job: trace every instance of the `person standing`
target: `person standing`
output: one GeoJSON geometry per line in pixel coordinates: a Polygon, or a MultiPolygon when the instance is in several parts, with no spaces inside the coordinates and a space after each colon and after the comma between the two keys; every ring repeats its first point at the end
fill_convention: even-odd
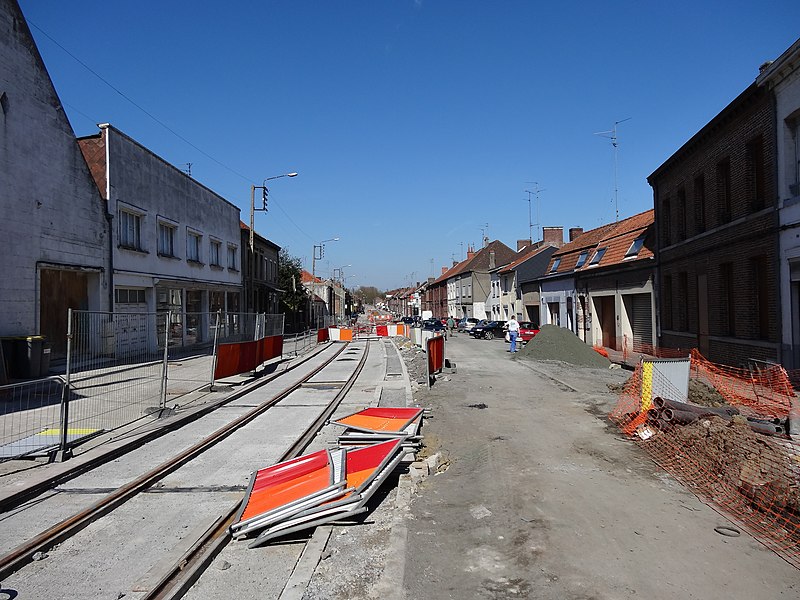
{"type": "Polygon", "coordinates": [[[449,335],[453,335],[453,330],[455,325],[455,321],[451,315],[447,320],[447,327],[449,331],[449,335]]]}
{"type": "Polygon", "coordinates": [[[516,353],[516,345],[517,339],[519,334],[520,326],[514,315],[512,315],[506,324],[509,335],[510,341],[510,347],[509,352],[516,353]]]}

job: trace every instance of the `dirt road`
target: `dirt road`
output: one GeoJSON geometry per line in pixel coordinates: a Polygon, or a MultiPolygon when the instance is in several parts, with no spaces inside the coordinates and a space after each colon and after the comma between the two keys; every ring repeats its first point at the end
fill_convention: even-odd
{"type": "Polygon", "coordinates": [[[724,537],[713,528],[731,524],[665,474],[604,419],[616,399],[606,385],[623,381],[629,373],[619,370],[578,369],[563,364],[512,360],[503,341],[481,341],[461,335],[448,343],[448,356],[456,362],[458,371],[449,381],[439,381],[430,392],[421,388],[414,397],[434,415],[423,426],[428,452],[440,452],[450,464],[446,471],[422,481],[406,521],[405,574],[401,597],[435,599],[453,598],[656,599],[693,598],[800,598],[800,572],[747,535],[724,537]]]}

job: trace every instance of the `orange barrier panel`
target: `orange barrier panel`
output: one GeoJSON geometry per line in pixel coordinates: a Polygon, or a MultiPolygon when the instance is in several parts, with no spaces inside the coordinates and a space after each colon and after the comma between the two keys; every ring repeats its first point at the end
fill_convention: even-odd
{"type": "Polygon", "coordinates": [[[339,339],[342,341],[352,341],[353,337],[353,333],[352,329],[341,328],[339,331],[340,335],[339,339]]]}
{"type": "Polygon", "coordinates": [[[214,374],[214,380],[254,370],[263,362],[282,355],[283,341],[283,336],[270,336],[256,341],[220,344],[217,351],[217,362],[214,374]]]}
{"type": "Polygon", "coordinates": [[[428,378],[428,387],[430,387],[434,378],[434,374],[442,371],[444,367],[445,341],[443,335],[427,339],[426,344],[428,378]]]}
{"type": "Polygon", "coordinates": [[[688,399],[670,385],[666,379],[651,370],[649,383],[645,366],[641,362],[624,387],[610,418],[663,468],[704,501],[710,504],[792,565],[800,569],[800,491],[797,487],[800,447],[787,439],[793,391],[785,371],[778,365],[746,369],[711,363],[695,350],[691,351],[688,399]],[[652,404],[642,401],[649,386],[662,390],[652,404]]]}

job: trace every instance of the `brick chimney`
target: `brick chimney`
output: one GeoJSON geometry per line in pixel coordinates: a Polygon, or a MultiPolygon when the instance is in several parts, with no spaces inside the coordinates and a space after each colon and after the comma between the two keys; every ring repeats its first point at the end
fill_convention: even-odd
{"type": "Polygon", "coordinates": [[[516,246],[517,252],[518,252],[524,248],[532,245],[532,241],[528,239],[525,239],[521,240],[517,240],[517,244],[516,246]]]}
{"type": "MultiPolygon", "coordinates": [[[[441,274],[443,275],[452,267],[443,266],[441,269],[441,274]]],[[[456,264],[458,264],[454,262],[454,266],[456,264]]]]}
{"type": "Polygon", "coordinates": [[[496,259],[495,252],[494,250],[490,250],[489,255],[489,263],[488,267],[490,270],[496,268],[496,259]]]}
{"type": "Polygon", "coordinates": [[[467,259],[472,259],[475,255],[476,254],[473,246],[469,244],[467,252],[467,259]]]}
{"type": "Polygon", "coordinates": [[[584,232],[583,228],[579,227],[574,227],[569,229],[569,241],[571,242],[578,238],[578,237],[584,233],[584,232]]]}
{"type": "Polygon", "coordinates": [[[543,242],[551,244],[557,247],[560,247],[564,245],[563,236],[563,227],[560,226],[556,227],[542,227],[543,238],[543,242]]]}

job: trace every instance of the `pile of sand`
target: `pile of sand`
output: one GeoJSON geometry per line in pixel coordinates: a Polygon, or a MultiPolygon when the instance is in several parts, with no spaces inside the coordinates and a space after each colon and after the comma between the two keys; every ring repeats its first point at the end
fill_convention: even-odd
{"type": "Polygon", "coordinates": [[[536,336],[524,346],[522,350],[517,353],[515,358],[525,360],[545,360],[560,361],[580,367],[593,368],[609,368],[610,361],[596,352],[593,348],[582,341],[572,331],[553,325],[543,325],[536,336]]]}

